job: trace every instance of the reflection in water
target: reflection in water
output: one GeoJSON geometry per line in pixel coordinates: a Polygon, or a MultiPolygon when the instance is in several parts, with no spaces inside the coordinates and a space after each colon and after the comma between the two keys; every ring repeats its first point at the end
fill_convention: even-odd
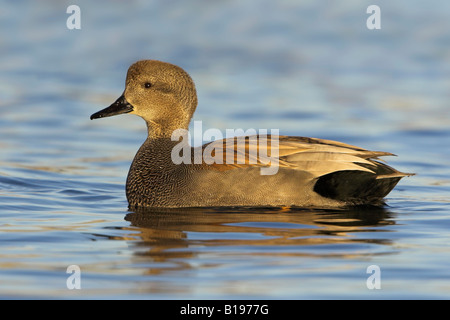
{"type": "Polygon", "coordinates": [[[344,210],[314,210],[259,208],[207,208],[191,208],[187,209],[142,209],[131,212],[124,218],[137,228],[138,232],[132,235],[142,240],[129,242],[135,249],[135,256],[150,258],[153,266],[146,271],[151,275],[166,271],[193,268],[185,260],[206,252],[224,252],[224,247],[227,254],[244,257],[262,255],[299,257],[303,256],[324,257],[329,256],[352,257],[363,254],[357,244],[364,244],[391,245],[391,239],[367,234],[372,238],[354,236],[359,232],[373,232],[386,231],[380,227],[395,223],[387,210],[379,208],[344,210]],[[351,245],[343,251],[341,247],[330,250],[329,245],[351,245]],[[322,245],[328,246],[326,250],[314,249],[322,245]],[[351,246],[356,244],[357,250],[351,246]]]}

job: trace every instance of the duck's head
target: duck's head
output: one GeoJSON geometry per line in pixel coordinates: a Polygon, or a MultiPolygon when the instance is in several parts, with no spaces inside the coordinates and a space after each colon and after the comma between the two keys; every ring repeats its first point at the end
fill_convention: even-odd
{"type": "Polygon", "coordinates": [[[190,76],[181,68],[172,64],[154,60],[141,60],[130,66],[127,73],[125,91],[112,105],[92,115],[90,120],[126,113],[135,114],[143,118],[146,122],[148,127],[149,137],[153,138],[164,137],[170,137],[173,131],[180,128],[187,129],[191,118],[197,106],[197,99],[195,86],[190,76]]]}

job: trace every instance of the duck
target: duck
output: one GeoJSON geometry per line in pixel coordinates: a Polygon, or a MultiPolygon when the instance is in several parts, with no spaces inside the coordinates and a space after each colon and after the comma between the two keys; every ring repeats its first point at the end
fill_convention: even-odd
{"type": "Polygon", "coordinates": [[[157,60],[141,60],[132,64],[127,71],[124,93],[109,106],[91,115],[90,120],[125,114],[132,114],[142,117],[147,125],[147,138],[137,152],[131,164],[126,181],[125,190],[129,208],[240,207],[272,207],[333,209],[357,206],[386,206],[385,198],[402,178],[414,174],[401,172],[386,164],[380,157],[395,155],[389,152],[372,151],[337,141],[306,137],[256,134],[243,137],[228,137],[194,147],[189,144],[188,131],[191,120],[198,104],[196,88],[191,76],[182,68],[174,64],[157,60]]]}

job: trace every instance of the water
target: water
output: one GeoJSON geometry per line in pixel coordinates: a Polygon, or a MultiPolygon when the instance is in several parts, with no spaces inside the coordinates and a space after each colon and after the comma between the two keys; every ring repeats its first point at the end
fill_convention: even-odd
{"type": "Polygon", "coordinates": [[[55,0],[37,4],[31,1],[3,1],[0,16],[0,70],[0,298],[225,299],[361,299],[446,299],[450,298],[449,242],[450,214],[450,138],[449,92],[450,56],[450,3],[443,1],[377,1],[382,13],[381,30],[367,30],[366,1],[302,1],[232,1],[212,2],[199,0],[191,2],[132,1],[127,3],[77,1],[81,9],[81,30],[67,30],[67,4],[55,0]],[[113,102],[122,93],[126,70],[133,61],[145,58],[161,59],[184,67],[196,81],[200,103],[194,119],[203,121],[203,128],[253,128],[280,129],[280,133],[338,140],[366,148],[393,152],[399,156],[387,160],[399,170],[418,174],[402,180],[387,199],[388,207],[378,210],[340,211],[225,210],[218,208],[169,212],[128,212],[124,186],[130,162],[146,135],[144,121],[131,115],[91,121],[88,116],[113,102]],[[78,265],[81,271],[81,289],[68,290],[69,265],[78,265]],[[368,266],[379,266],[381,289],[368,289],[368,266]]]}

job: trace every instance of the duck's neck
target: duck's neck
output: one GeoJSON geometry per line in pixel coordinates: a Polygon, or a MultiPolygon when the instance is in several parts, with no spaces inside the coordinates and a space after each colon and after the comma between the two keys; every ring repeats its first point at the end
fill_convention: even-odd
{"type": "Polygon", "coordinates": [[[157,122],[153,121],[147,121],[148,139],[153,140],[158,139],[171,138],[174,132],[180,132],[176,130],[181,130],[188,131],[189,121],[175,121],[161,120],[157,122]]]}

